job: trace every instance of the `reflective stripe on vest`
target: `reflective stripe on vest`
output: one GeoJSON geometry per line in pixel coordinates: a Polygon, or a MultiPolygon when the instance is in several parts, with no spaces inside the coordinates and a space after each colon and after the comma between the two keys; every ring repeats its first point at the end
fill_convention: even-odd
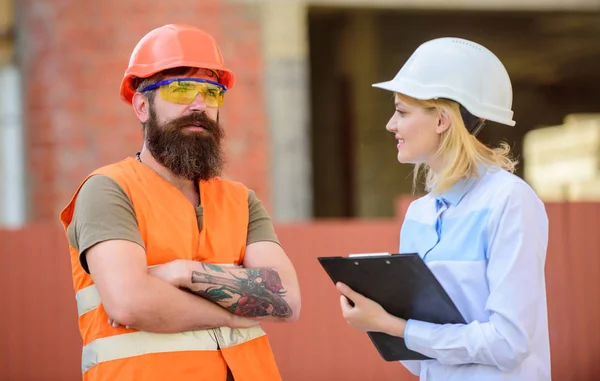
{"type": "Polygon", "coordinates": [[[91,285],[80,290],[76,293],[76,297],[78,312],[78,316],[82,317],[81,316],[97,308],[101,301],[100,296],[95,285],[91,285]]]}
{"type": "Polygon", "coordinates": [[[267,335],[260,326],[244,329],[232,329],[227,327],[170,334],[160,334],[141,331],[97,339],[84,347],[82,354],[82,374],[96,365],[103,362],[127,358],[146,354],[185,351],[197,351],[216,350],[240,344],[267,335]]]}

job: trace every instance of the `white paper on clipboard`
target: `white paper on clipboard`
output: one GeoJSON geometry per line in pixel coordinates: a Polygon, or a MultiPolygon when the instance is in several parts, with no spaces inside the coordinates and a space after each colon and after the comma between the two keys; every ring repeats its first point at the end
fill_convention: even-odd
{"type": "Polygon", "coordinates": [[[382,252],[378,253],[365,253],[349,254],[348,258],[349,257],[367,257],[386,256],[391,256],[391,254],[387,252],[382,252]]]}

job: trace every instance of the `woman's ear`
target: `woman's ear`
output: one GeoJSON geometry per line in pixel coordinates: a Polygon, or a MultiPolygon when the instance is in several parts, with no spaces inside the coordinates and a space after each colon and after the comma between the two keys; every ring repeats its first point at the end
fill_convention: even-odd
{"type": "Polygon", "coordinates": [[[140,93],[136,92],[132,99],[132,104],[134,111],[140,122],[144,123],[148,120],[149,116],[149,99],[145,96],[140,93]]]}
{"type": "Polygon", "coordinates": [[[441,134],[445,132],[450,127],[451,123],[451,119],[449,114],[446,110],[442,109],[440,109],[438,116],[438,121],[436,129],[436,133],[441,134]]]}

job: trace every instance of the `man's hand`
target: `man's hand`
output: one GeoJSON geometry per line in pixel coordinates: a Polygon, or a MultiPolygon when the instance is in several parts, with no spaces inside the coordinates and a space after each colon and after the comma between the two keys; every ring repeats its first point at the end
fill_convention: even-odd
{"type": "Polygon", "coordinates": [[[340,300],[342,313],[348,324],[361,331],[374,332],[382,332],[396,336],[403,337],[406,321],[391,315],[383,309],[383,307],[374,301],[354,291],[345,284],[339,282],[335,285],[341,294],[340,300]],[[354,306],[350,305],[349,298],[354,304],[354,306]]]}
{"type": "Polygon", "coordinates": [[[184,260],[174,260],[164,264],[156,265],[148,268],[148,273],[153,276],[159,278],[176,287],[182,287],[187,279],[191,277],[191,273],[188,261],[184,260]]]}
{"type": "MultiPolygon", "coordinates": [[[[114,319],[109,317],[108,322],[108,324],[114,328],[117,328],[122,325],[114,319]]],[[[128,329],[131,327],[127,326],[125,327],[128,329]]]]}

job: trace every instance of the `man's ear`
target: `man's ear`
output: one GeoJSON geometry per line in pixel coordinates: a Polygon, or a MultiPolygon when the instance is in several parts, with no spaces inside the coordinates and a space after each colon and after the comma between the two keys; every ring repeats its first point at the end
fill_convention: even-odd
{"type": "Polygon", "coordinates": [[[436,133],[441,134],[446,131],[450,127],[451,123],[451,119],[449,114],[446,110],[442,109],[439,111],[438,118],[438,123],[436,129],[436,133]]]}
{"type": "Polygon", "coordinates": [[[145,123],[149,118],[149,112],[150,108],[149,99],[145,96],[140,93],[136,92],[132,99],[132,105],[135,113],[141,123],[145,123]]]}

